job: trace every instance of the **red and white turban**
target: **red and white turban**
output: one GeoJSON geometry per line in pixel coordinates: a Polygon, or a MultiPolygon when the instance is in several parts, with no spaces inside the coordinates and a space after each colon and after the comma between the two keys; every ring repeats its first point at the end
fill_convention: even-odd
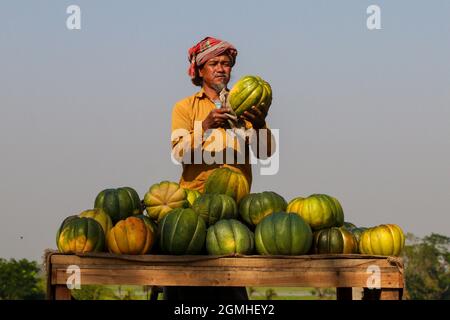
{"type": "Polygon", "coordinates": [[[188,57],[190,64],[188,71],[189,76],[190,76],[192,80],[195,76],[195,71],[198,67],[203,65],[206,61],[217,56],[224,54],[228,54],[232,59],[232,65],[234,65],[237,54],[236,48],[231,44],[225,41],[211,37],[207,37],[188,50],[188,57]]]}

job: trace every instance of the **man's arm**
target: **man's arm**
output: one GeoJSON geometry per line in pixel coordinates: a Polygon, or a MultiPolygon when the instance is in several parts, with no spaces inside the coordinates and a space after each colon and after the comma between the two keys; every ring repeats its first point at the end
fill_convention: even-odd
{"type": "Polygon", "coordinates": [[[209,143],[203,139],[203,137],[206,130],[222,128],[227,122],[228,116],[225,114],[230,111],[226,109],[213,109],[203,121],[200,120],[194,121],[192,113],[192,109],[189,105],[185,105],[181,103],[177,103],[173,108],[172,117],[172,133],[171,137],[172,147],[172,153],[175,159],[179,162],[186,162],[185,156],[188,156],[187,152],[191,155],[190,163],[194,163],[194,151],[199,148],[203,150],[209,143]]]}

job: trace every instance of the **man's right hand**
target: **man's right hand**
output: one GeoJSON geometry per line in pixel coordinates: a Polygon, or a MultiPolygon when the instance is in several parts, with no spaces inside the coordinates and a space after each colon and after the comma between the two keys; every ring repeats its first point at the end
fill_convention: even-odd
{"type": "Polygon", "coordinates": [[[223,127],[229,118],[230,117],[226,114],[231,112],[231,108],[222,108],[218,109],[214,109],[209,113],[207,117],[202,123],[203,130],[205,131],[209,129],[220,128],[218,127],[223,127]]]}

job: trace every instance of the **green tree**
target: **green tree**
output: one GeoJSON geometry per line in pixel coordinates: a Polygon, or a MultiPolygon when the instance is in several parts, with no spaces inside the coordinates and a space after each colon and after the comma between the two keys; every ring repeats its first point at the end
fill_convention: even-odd
{"type": "Polygon", "coordinates": [[[450,299],[450,254],[449,250],[450,244],[450,238],[439,234],[432,233],[432,234],[421,239],[411,234],[407,234],[407,244],[404,249],[403,254],[405,265],[405,269],[406,289],[410,299],[428,300],[431,299],[437,300],[446,299],[450,299]]]}
{"type": "Polygon", "coordinates": [[[36,261],[29,261],[26,259],[17,260],[13,259],[8,260],[0,258],[0,300],[20,300],[45,299],[45,293],[43,287],[43,279],[39,276],[40,268],[36,261]]]}

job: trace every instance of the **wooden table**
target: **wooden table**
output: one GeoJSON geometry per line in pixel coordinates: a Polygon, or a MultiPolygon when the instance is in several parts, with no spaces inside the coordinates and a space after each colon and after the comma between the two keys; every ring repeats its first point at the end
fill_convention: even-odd
{"type": "Polygon", "coordinates": [[[403,263],[400,258],[362,255],[314,255],[292,256],[189,256],[143,255],[137,256],[102,253],[94,253],[78,255],[65,255],[54,252],[46,252],[46,265],[48,280],[48,299],[71,299],[71,294],[66,284],[72,273],[67,273],[67,268],[74,265],[79,266],[81,285],[132,285],[167,286],[257,286],[337,288],[337,299],[352,299],[352,287],[364,288],[364,299],[383,299],[398,300],[402,298],[404,284],[403,273],[403,263]],[[380,271],[380,289],[367,289],[372,266],[380,271]]]}

